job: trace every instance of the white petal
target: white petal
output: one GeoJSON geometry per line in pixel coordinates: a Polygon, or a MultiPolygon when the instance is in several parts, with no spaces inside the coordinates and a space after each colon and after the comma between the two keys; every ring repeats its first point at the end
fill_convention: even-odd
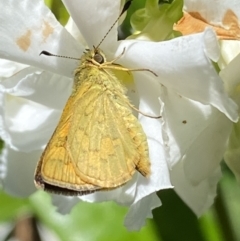
{"type": "Polygon", "coordinates": [[[79,42],[83,45],[83,46],[88,47],[88,46],[82,34],[75,23],[71,17],[70,17],[66,25],[65,26],[65,27],[72,36],[79,42]]]}
{"type": "Polygon", "coordinates": [[[120,204],[125,205],[130,205],[134,200],[136,189],[136,182],[137,176],[140,174],[136,174],[128,183],[121,187],[110,191],[105,191],[95,192],[95,193],[79,197],[81,200],[89,202],[99,202],[110,201],[114,201],[120,204]]]}
{"type": "Polygon", "coordinates": [[[220,48],[218,42],[217,37],[213,32],[211,28],[206,28],[203,35],[204,46],[203,49],[207,57],[211,60],[215,62],[217,62],[219,60],[220,56],[220,48]]]}
{"type": "MultiPolygon", "coordinates": [[[[138,177],[137,186],[137,190],[134,202],[135,203],[144,197],[159,190],[173,187],[172,186],[169,177],[168,165],[162,136],[162,119],[155,119],[140,115],[139,120],[143,127],[143,129],[147,137],[149,149],[149,154],[151,165],[151,176],[147,179],[140,175],[138,177]]],[[[158,101],[158,98],[160,94],[160,84],[153,79],[151,79],[148,83],[145,78],[137,78],[136,84],[138,89],[139,95],[141,97],[140,102],[139,109],[144,113],[150,114],[154,116],[159,116],[161,107],[158,101]]]]}
{"type": "Polygon", "coordinates": [[[67,78],[53,75],[51,73],[39,71],[32,68],[27,68],[12,77],[8,79],[0,84],[1,107],[0,110],[1,113],[0,126],[1,135],[5,142],[16,150],[21,150],[26,152],[38,149],[42,147],[46,144],[54,130],[60,117],[65,102],[71,91],[71,87],[72,83],[67,78]]]}
{"type": "Polygon", "coordinates": [[[195,101],[190,100],[176,94],[166,88],[163,88],[161,99],[164,103],[164,111],[163,117],[165,120],[165,128],[169,138],[165,141],[169,147],[170,158],[172,166],[181,160],[185,173],[186,177],[193,185],[197,185],[203,180],[209,177],[212,173],[219,165],[223,157],[224,152],[226,148],[227,141],[232,129],[232,122],[224,115],[216,109],[210,106],[207,106],[195,101]]]}
{"type": "Polygon", "coordinates": [[[49,72],[43,71],[39,69],[31,67],[28,67],[11,77],[6,80],[1,82],[0,85],[1,91],[15,96],[22,97],[48,107],[51,108],[61,110],[65,104],[72,90],[73,79],[69,78],[49,72]]]}
{"type": "Polygon", "coordinates": [[[218,62],[218,66],[219,65],[221,69],[223,69],[235,58],[239,55],[240,51],[240,41],[234,40],[220,40],[221,52],[221,58],[218,62]]]}
{"type": "Polygon", "coordinates": [[[61,113],[37,104],[33,102],[17,97],[13,98],[8,94],[4,100],[5,113],[4,111],[4,126],[2,131],[2,135],[4,139],[10,146],[16,150],[21,150],[26,152],[38,149],[45,145],[47,141],[50,137],[53,132],[53,128],[60,117],[61,113]]]}
{"type": "Polygon", "coordinates": [[[1,156],[2,161],[5,165],[5,169],[6,173],[4,174],[3,185],[3,190],[11,195],[25,197],[31,194],[36,191],[36,187],[35,187],[33,179],[34,173],[38,159],[39,159],[42,152],[41,150],[35,151],[30,153],[26,153],[15,151],[7,147],[6,148],[5,156],[1,156]]]}
{"type": "Polygon", "coordinates": [[[239,19],[240,19],[240,5],[238,0],[210,0],[212,1],[206,0],[184,0],[184,10],[188,12],[195,12],[199,13],[204,20],[205,21],[213,24],[219,26],[226,26],[230,23],[229,20],[233,20],[227,18],[229,11],[239,19]]]}
{"type": "Polygon", "coordinates": [[[147,218],[152,218],[152,210],[157,207],[161,206],[162,203],[161,202],[157,195],[157,194],[154,193],[150,195],[145,197],[141,200],[131,206],[127,214],[125,219],[124,224],[130,231],[136,231],[141,229],[141,227],[145,225],[146,219],[147,218]]]}
{"type": "MultiPolygon", "coordinates": [[[[129,68],[146,68],[155,72],[158,76],[156,80],[183,96],[200,102],[204,104],[210,104],[217,108],[233,121],[237,121],[238,117],[237,108],[236,104],[228,97],[224,89],[222,81],[216,72],[209,59],[208,56],[214,56],[214,53],[206,53],[208,49],[207,44],[211,46],[216,38],[215,34],[209,28],[206,32],[177,38],[170,41],[160,42],[136,41],[127,40],[121,42],[115,54],[116,56],[120,55],[123,49],[126,48],[125,54],[120,58],[119,63],[129,68]]],[[[153,76],[151,73],[147,73],[145,82],[149,82],[149,78],[153,76]]]]}
{"type": "MultiPolygon", "coordinates": [[[[228,166],[234,174],[239,184],[240,182],[240,150],[239,145],[238,147],[227,150],[224,156],[224,160],[227,164],[228,166]]],[[[239,123],[238,124],[239,126],[239,123]]]]}
{"type": "Polygon", "coordinates": [[[3,180],[6,176],[7,172],[7,158],[8,152],[7,148],[3,147],[0,154],[0,188],[4,187],[3,186],[3,180]]]}
{"type": "Polygon", "coordinates": [[[23,0],[21,1],[0,1],[0,9],[2,10],[0,16],[0,57],[18,62],[36,66],[48,70],[67,76],[72,76],[73,71],[77,65],[77,61],[47,56],[39,56],[40,52],[44,50],[49,51],[55,54],[65,55],[73,57],[81,57],[84,48],[65,30],[55,18],[48,8],[44,5],[43,1],[37,0],[23,0]]]}
{"type": "Polygon", "coordinates": [[[52,198],[52,204],[57,207],[57,211],[62,214],[69,214],[72,208],[79,202],[80,202],[79,198],[76,197],[66,196],[52,194],[51,196],[52,198]]]}
{"type": "Polygon", "coordinates": [[[15,74],[21,70],[27,67],[27,65],[20,64],[15,62],[3,59],[0,59],[0,81],[2,81],[7,78],[15,74]]]}
{"type": "MultiPolygon", "coordinates": [[[[85,38],[85,39],[91,49],[93,45],[97,46],[103,38],[118,17],[120,13],[120,0],[114,0],[116,1],[108,0],[101,0],[103,1],[95,0],[91,0],[87,1],[83,0],[73,0],[75,1],[67,0],[63,1],[74,21],[85,38]]],[[[106,50],[111,49],[114,44],[117,40],[117,25],[116,23],[111,31],[103,42],[100,47],[106,50]]]]}
{"type": "Polygon", "coordinates": [[[230,62],[227,66],[227,67],[222,70],[219,74],[222,78],[224,82],[225,88],[228,93],[234,100],[238,105],[240,108],[240,91],[239,87],[240,83],[240,77],[239,79],[240,71],[239,64],[240,58],[240,54],[230,62]]]}
{"type": "Polygon", "coordinates": [[[219,166],[212,174],[212,175],[207,178],[197,185],[192,185],[186,177],[183,167],[184,162],[180,162],[176,165],[175,165],[173,169],[171,174],[171,178],[172,182],[175,187],[174,189],[181,198],[194,212],[197,216],[199,216],[203,214],[213,203],[216,195],[217,184],[221,177],[221,172],[219,166]]]}

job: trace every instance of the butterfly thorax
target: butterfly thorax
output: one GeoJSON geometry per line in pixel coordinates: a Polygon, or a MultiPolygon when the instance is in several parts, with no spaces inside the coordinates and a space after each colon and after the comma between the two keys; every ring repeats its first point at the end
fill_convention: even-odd
{"type": "Polygon", "coordinates": [[[106,57],[102,51],[97,48],[91,50],[87,50],[81,58],[80,64],[78,68],[76,69],[75,74],[73,92],[73,96],[77,92],[81,86],[89,86],[89,88],[93,87],[101,89],[101,91],[105,91],[115,93],[121,96],[126,93],[126,89],[121,82],[121,81],[116,78],[111,68],[115,69],[114,68],[115,64],[111,62],[107,62],[106,57]]]}

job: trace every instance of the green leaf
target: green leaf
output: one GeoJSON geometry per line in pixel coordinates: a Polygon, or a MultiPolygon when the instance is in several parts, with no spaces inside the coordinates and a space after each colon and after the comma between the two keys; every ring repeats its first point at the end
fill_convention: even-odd
{"type": "Polygon", "coordinates": [[[163,202],[162,207],[155,209],[153,213],[155,224],[159,233],[164,241],[205,241],[203,235],[199,226],[198,219],[193,213],[183,202],[173,190],[163,190],[159,192],[159,196],[163,202]]]}
{"type": "Polygon", "coordinates": [[[240,199],[240,189],[239,185],[233,175],[228,170],[224,172],[224,175],[220,183],[220,196],[219,194],[215,203],[215,210],[218,220],[218,221],[221,225],[221,230],[223,234],[224,232],[225,240],[228,241],[228,240],[235,241],[240,240],[240,221],[239,217],[240,213],[240,207],[239,203],[240,199]]]}
{"type": "Polygon", "coordinates": [[[73,241],[77,240],[90,241],[104,241],[108,240],[115,241],[128,241],[136,240],[140,241],[153,240],[161,240],[158,236],[154,226],[152,220],[148,220],[146,226],[139,232],[128,232],[126,228],[123,225],[124,217],[128,208],[119,206],[116,204],[111,202],[99,203],[93,203],[79,202],[79,204],[74,207],[69,215],[60,215],[51,204],[50,196],[46,193],[40,191],[36,193],[30,198],[33,209],[37,217],[48,227],[52,230],[60,237],[62,241],[73,241]]]}
{"type": "Polygon", "coordinates": [[[46,5],[50,8],[58,21],[64,26],[67,22],[69,18],[69,14],[66,9],[62,1],[56,0],[44,0],[46,5]]]}
{"type": "Polygon", "coordinates": [[[181,34],[173,30],[173,26],[182,16],[183,0],[174,0],[171,4],[165,3],[159,4],[157,0],[147,0],[144,8],[138,10],[132,15],[131,20],[131,24],[135,32],[132,36],[128,37],[131,39],[137,38],[142,39],[148,39],[154,41],[161,41],[171,39],[180,35],[181,34]]]}
{"type": "Polygon", "coordinates": [[[132,34],[132,28],[130,22],[131,17],[133,13],[137,11],[139,9],[143,8],[145,5],[146,0],[133,0],[131,5],[127,12],[127,15],[124,21],[120,27],[119,36],[120,34],[119,39],[124,39],[130,35],[132,34]]]}
{"type": "Polygon", "coordinates": [[[220,227],[216,216],[211,208],[206,214],[199,219],[199,223],[203,234],[205,234],[204,236],[208,238],[205,240],[214,241],[224,241],[224,239],[222,235],[221,229],[220,227]]]}
{"type": "Polygon", "coordinates": [[[4,222],[13,220],[14,219],[19,216],[25,215],[29,213],[31,213],[31,208],[29,204],[28,199],[24,198],[24,199],[12,197],[0,190],[0,222],[4,222]]]}

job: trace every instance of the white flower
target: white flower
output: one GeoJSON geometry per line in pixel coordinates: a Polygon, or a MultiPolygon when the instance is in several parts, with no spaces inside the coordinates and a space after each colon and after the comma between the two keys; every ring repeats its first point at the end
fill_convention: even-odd
{"type": "MultiPolygon", "coordinates": [[[[209,26],[215,30],[219,40],[221,55],[218,61],[218,65],[221,70],[219,74],[224,83],[225,90],[228,94],[236,103],[240,107],[239,87],[240,83],[240,72],[239,68],[240,54],[240,2],[237,0],[230,1],[224,0],[219,1],[217,0],[210,1],[204,0],[192,1],[194,0],[184,0],[184,16],[178,23],[175,28],[185,34],[189,34],[204,31],[205,27],[209,26]]],[[[224,157],[225,162],[226,162],[235,175],[238,181],[240,182],[240,147],[239,149],[240,137],[239,135],[240,121],[234,124],[228,143],[228,147],[224,157]]],[[[217,121],[220,122],[222,118],[217,121]]]]}
{"type": "MultiPolygon", "coordinates": [[[[169,168],[172,169],[171,177],[177,191],[195,212],[199,213],[211,204],[219,174],[218,166],[222,152],[217,153],[220,147],[224,146],[231,127],[231,121],[237,121],[236,104],[225,94],[222,82],[212,66],[210,59],[216,61],[218,57],[218,51],[215,33],[209,29],[203,33],[175,39],[171,41],[159,42],[128,40],[117,42],[117,25],[112,30],[100,46],[110,61],[121,54],[125,47],[125,53],[117,62],[127,68],[148,68],[155,72],[158,78],[147,72],[133,72],[139,96],[134,102],[141,111],[155,115],[161,114],[163,118],[159,120],[148,118],[140,115],[139,119],[148,138],[152,174],[148,180],[138,174],[126,185],[113,191],[101,192],[79,197],[82,200],[93,202],[113,200],[121,204],[131,206],[124,224],[130,229],[139,229],[145,222],[145,217],[152,217],[151,210],[161,204],[155,191],[172,187],[169,176],[169,168]],[[218,136],[221,145],[216,145],[212,139],[206,142],[216,130],[221,132],[218,136]],[[217,117],[222,118],[218,123],[217,117]],[[200,167],[203,172],[198,172],[200,167]]],[[[73,72],[79,62],[75,61],[38,55],[43,49],[56,54],[77,57],[81,56],[85,47],[60,25],[46,6],[39,0],[31,0],[0,2],[0,9],[4,9],[0,15],[0,57],[30,65],[26,68],[4,81],[0,84],[1,116],[0,133],[6,144],[4,163],[7,168],[4,177],[4,189],[18,194],[22,187],[25,195],[33,191],[32,186],[27,190],[13,179],[16,173],[11,163],[17,162],[24,172],[33,174],[33,168],[29,168],[29,162],[36,164],[42,150],[49,139],[56,126],[65,103],[71,91],[73,72]],[[11,161],[7,157],[12,156],[11,161]]],[[[99,43],[119,14],[120,10],[120,1],[100,0],[89,1],[77,0],[73,1],[65,0],[64,3],[73,19],[83,36],[90,49],[99,43]]],[[[60,199],[69,199],[59,196],[55,203],[59,203],[60,199]]],[[[33,177],[29,180],[23,180],[33,183],[33,177]]],[[[76,199],[72,198],[71,203],[76,203],[76,199]]]]}
{"type": "Polygon", "coordinates": [[[209,26],[215,30],[219,40],[221,52],[221,57],[218,62],[220,68],[222,69],[227,66],[228,63],[240,53],[240,42],[235,40],[240,40],[240,4],[238,0],[234,0],[230,1],[226,0],[214,0],[210,1],[206,0],[184,0],[184,15],[180,21],[175,25],[175,29],[179,31],[184,35],[195,33],[203,32],[206,27],[209,26]]]}

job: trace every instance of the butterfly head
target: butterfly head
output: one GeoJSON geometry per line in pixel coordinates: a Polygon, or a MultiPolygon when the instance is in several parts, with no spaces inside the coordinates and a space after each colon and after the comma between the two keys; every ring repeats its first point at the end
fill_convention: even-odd
{"type": "Polygon", "coordinates": [[[106,57],[101,49],[93,47],[93,49],[89,50],[91,49],[86,49],[86,52],[85,50],[84,54],[81,59],[82,63],[87,62],[91,62],[93,64],[100,65],[106,62],[106,57]]]}

